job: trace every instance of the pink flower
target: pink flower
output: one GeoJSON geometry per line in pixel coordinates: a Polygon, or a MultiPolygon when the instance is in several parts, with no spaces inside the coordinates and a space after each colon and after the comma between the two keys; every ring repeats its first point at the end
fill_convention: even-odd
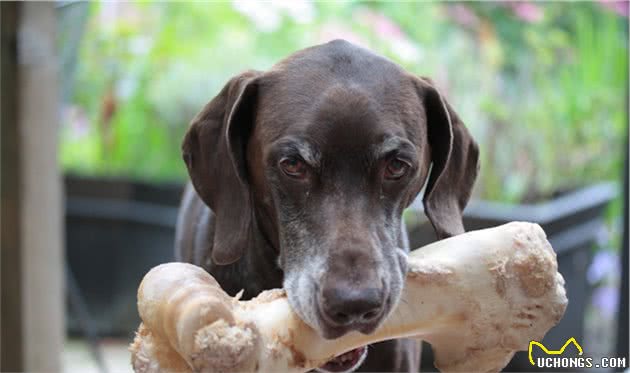
{"type": "Polygon", "coordinates": [[[393,20],[384,14],[365,8],[355,11],[355,16],[359,23],[371,28],[373,33],[381,40],[389,44],[389,48],[396,56],[405,61],[412,62],[416,61],[421,57],[421,52],[418,47],[393,20]]]}
{"type": "Polygon", "coordinates": [[[476,28],[479,23],[479,19],[477,15],[467,6],[463,4],[457,4],[448,7],[447,9],[448,13],[453,20],[457,23],[465,27],[472,28],[476,28]]]}
{"type": "Polygon", "coordinates": [[[359,35],[355,33],[352,29],[345,26],[337,23],[332,22],[326,24],[321,27],[319,32],[317,38],[318,43],[324,43],[336,39],[343,39],[354,44],[367,48],[371,47],[369,43],[359,35]]]}
{"type": "Polygon", "coordinates": [[[527,22],[534,23],[538,22],[542,20],[544,16],[544,12],[542,8],[535,4],[527,2],[517,2],[510,5],[515,16],[527,22]]]}
{"type": "Polygon", "coordinates": [[[607,9],[612,11],[621,16],[628,17],[629,15],[629,1],[618,1],[602,0],[598,0],[599,4],[603,7],[607,9]]]}
{"type": "Polygon", "coordinates": [[[69,129],[70,134],[70,138],[74,140],[78,140],[83,138],[88,135],[89,131],[89,120],[86,113],[81,107],[74,105],[65,105],[62,110],[62,114],[63,122],[69,129]]]}
{"type": "Polygon", "coordinates": [[[384,39],[396,39],[405,38],[405,34],[400,27],[389,18],[383,14],[364,8],[357,11],[356,15],[360,23],[370,26],[376,35],[384,39]]]}
{"type": "Polygon", "coordinates": [[[606,250],[601,250],[596,253],[593,258],[591,263],[588,268],[586,275],[588,281],[592,284],[598,283],[604,280],[611,275],[618,275],[620,272],[620,262],[619,257],[616,253],[606,250]]]}
{"type": "Polygon", "coordinates": [[[597,309],[601,313],[608,318],[611,318],[615,316],[618,309],[619,297],[619,291],[617,287],[611,286],[603,286],[596,288],[593,292],[591,302],[597,309]]]}

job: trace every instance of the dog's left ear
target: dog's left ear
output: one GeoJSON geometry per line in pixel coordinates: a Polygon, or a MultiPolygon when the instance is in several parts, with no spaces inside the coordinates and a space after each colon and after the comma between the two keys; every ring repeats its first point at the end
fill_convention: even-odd
{"type": "Polygon", "coordinates": [[[430,221],[439,239],[447,238],[464,232],[462,213],[469,200],[479,169],[479,148],[459,117],[428,78],[416,78],[419,94],[423,101],[426,115],[428,141],[431,149],[432,167],[424,194],[423,201],[425,212],[430,221]]]}

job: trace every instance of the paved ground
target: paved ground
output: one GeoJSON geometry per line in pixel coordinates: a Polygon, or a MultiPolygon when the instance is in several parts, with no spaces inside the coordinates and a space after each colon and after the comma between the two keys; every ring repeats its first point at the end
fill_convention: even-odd
{"type": "MultiPolygon", "coordinates": [[[[106,373],[99,370],[94,358],[84,340],[78,339],[68,339],[64,347],[63,360],[64,372],[71,373],[79,372],[84,373],[106,373]]],[[[119,339],[105,339],[101,344],[105,362],[107,369],[107,373],[131,373],[130,354],[127,348],[130,341],[119,339]]]]}

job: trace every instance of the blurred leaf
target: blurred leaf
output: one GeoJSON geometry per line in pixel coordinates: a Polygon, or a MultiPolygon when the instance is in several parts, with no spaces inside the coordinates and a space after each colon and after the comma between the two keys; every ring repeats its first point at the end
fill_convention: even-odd
{"type": "MultiPolygon", "coordinates": [[[[249,68],[264,70],[296,50],[337,37],[352,39],[401,64],[414,74],[431,76],[481,145],[482,169],[475,192],[478,197],[514,202],[529,198],[544,198],[559,190],[618,177],[627,120],[625,97],[628,63],[626,20],[592,3],[544,2],[518,10],[511,2],[313,2],[295,1],[265,6],[248,2],[90,3],[90,12],[83,37],[63,38],[68,43],[80,41],[74,79],[74,87],[70,107],[83,114],[63,118],[61,160],[65,169],[93,175],[120,175],[151,180],[186,179],[186,171],[180,156],[180,142],[190,120],[221,88],[231,76],[249,68]],[[103,132],[102,104],[113,87],[115,113],[103,132]]],[[[70,44],[64,50],[74,50],[70,44]]]]}

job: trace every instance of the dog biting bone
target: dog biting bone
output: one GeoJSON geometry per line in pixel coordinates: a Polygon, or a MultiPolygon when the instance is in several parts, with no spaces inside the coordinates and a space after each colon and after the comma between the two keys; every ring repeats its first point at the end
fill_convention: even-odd
{"type": "Polygon", "coordinates": [[[337,339],[324,339],[292,311],[283,289],[267,290],[250,301],[241,301],[226,294],[212,276],[199,267],[183,263],[168,263],[153,268],[144,278],[138,290],[138,308],[142,321],[131,347],[133,369],[137,372],[304,372],[320,366],[337,355],[364,345],[394,338],[413,337],[428,341],[434,350],[435,366],[441,371],[501,371],[517,350],[526,350],[530,340],[540,340],[563,316],[567,303],[563,277],[558,273],[556,257],[542,229],[537,224],[514,222],[497,227],[466,233],[425,246],[410,253],[408,259],[408,271],[402,297],[390,315],[376,331],[370,334],[351,332],[337,339]]]}

